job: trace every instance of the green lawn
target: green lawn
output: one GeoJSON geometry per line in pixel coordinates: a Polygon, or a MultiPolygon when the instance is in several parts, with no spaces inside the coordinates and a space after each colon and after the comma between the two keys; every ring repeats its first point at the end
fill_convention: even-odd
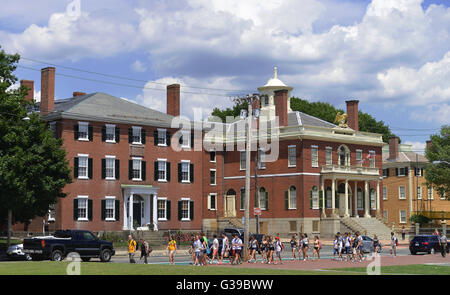
{"type": "MultiPolygon", "coordinates": [[[[234,267],[211,267],[189,266],[152,265],[136,264],[109,263],[91,262],[87,263],[81,262],[81,274],[84,275],[325,275],[349,275],[354,274],[337,271],[326,271],[328,272],[314,271],[284,270],[246,268],[234,267]]],[[[65,275],[69,262],[33,261],[28,262],[0,263],[0,275],[65,275]]]]}
{"type": "MultiPolygon", "coordinates": [[[[381,274],[405,274],[418,275],[416,274],[425,275],[450,275],[450,266],[428,265],[403,265],[401,266],[385,266],[381,267],[381,274]]],[[[357,272],[366,273],[366,267],[362,268],[350,268],[332,269],[335,271],[350,272],[354,273],[357,272]]]]}

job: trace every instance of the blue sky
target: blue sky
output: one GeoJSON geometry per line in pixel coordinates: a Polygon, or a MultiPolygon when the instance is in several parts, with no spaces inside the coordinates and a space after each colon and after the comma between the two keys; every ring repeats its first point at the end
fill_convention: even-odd
{"type": "Polygon", "coordinates": [[[24,58],[15,74],[21,79],[34,79],[37,99],[40,91],[40,73],[23,67],[39,69],[47,65],[29,59],[57,64],[56,98],[70,97],[73,91],[93,92],[100,91],[128,99],[159,110],[165,111],[165,84],[181,83],[182,113],[192,118],[194,108],[201,108],[206,116],[214,107],[232,106],[230,95],[254,92],[272,76],[273,67],[277,65],[280,79],[294,88],[293,95],[313,101],[326,101],[344,109],[347,99],[360,99],[360,109],[386,122],[403,141],[412,144],[416,150],[422,149],[430,134],[438,132],[441,125],[450,123],[450,0],[289,0],[258,1],[218,0],[126,1],[50,0],[12,2],[0,10],[0,46],[9,52],[19,52],[24,58]],[[124,77],[119,79],[72,70],[60,66],[70,67],[124,77]],[[66,77],[59,74],[76,76],[87,80],[66,77]],[[114,84],[101,83],[97,80],[107,81],[114,84]]]}

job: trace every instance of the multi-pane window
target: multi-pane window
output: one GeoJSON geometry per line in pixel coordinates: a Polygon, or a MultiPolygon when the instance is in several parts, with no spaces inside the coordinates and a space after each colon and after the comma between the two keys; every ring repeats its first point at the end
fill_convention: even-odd
{"type": "Polygon", "coordinates": [[[167,200],[165,199],[158,199],[157,204],[157,213],[158,219],[166,220],[167,218],[167,213],[166,215],[167,210],[166,205],[167,207],[167,200]]]}
{"type": "Polygon", "coordinates": [[[115,142],[115,125],[106,124],[106,134],[105,132],[106,137],[106,141],[109,142],[115,142]]]}
{"type": "Polygon", "coordinates": [[[166,132],[168,132],[164,129],[158,129],[157,132],[157,137],[158,145],[165,146],[167,145],[167,136],[166,132]]]}
{"type": "Polygon", "coordinates": [[[52,131],[53,135],[56,139],[57,136],[56,123],[57,122],[50,122],[49,125],[50,130],[52,131]]]}
{"type": "Polygon", "coordinates": [[[376,210],[376,194],[375,190],[372,189],[370,192],[370,202],[371,210],[376,210]]]}
{"type": "Polygon", "coordinates": [[[428,188],[428,199],[432,200],[434,199],[433,192],[433,188],[434,187],[430,186],[428,188]]]}
{"type": "Polygon", "coordinates": [[[415,175],[421,177],[422,175],[422,169],[420,168],[415,168],[415,175]]]}
{"type": "Polygon", "coordinates": [[[406,174],[406,168],[402,167],[403,168],[398,168],[397,172],[398,170],[398,176],[405,176],[406,174]]]}
{"type": "Polygon", "coordinates": [[[189,131],[182,131],[182,140],[181,147],[185,148],[189,148],[190,146],[191,132],[189,131]]]}
{"type": "Polygon", "coordinates": [[[265,188],[261,188],[259,192],[259,205],[261,210],[267,210],[268,208],[268,194],[265,188]]]}
{"type": "Polygon", "coordinates": [[[328,208],[326,209],[332,208],[332,192],[331,188],[328,187],[326,191],[325,207],[328,208]]]}
{"type": "Polygon", "coordinates": [[[87,122],[79,122],[78,125],[78,140],[89,140],[89,126],[87,122]]]}
{"type": "Polygon", "coordinates": [[[240,170],[245,170],[246,168],[246,151],[240,151],[240,170]]]}
{"type": "Polygon", "coordinates": [[[142,142],[141,133],[141,129],[143,128],[136,126],[132,126],[132,143],[135,144],[141,144],[142,142]]]}
{"type": "Polygon", "coordinates": [[[369,153],[370,155],[369,162],[369,166],[372,168],[376,167],[375,166],[375,153],[374,151],[370,151],[369,153]]]}
{"type": "Polygon", "coordinates": [[[356,162],[358,166],[362,166],[362,150],[356,150],[356,162]]]}
{"type": "Polygon", "coordinates": [[[406,223],[406,210],[400,210],[400,215],[399,213],[400,221],[399,219],[400,223],[406,223]]]}
{"type": "Polygon", "coordinates": [[[383,189],[383,200],[387,200],[388,199],[387,192],[387,187],[384,186],[383,189]]]}
{"type": "Polygon", "coordinates": [[[105,202],[105,214],[106,220],[115,220],[115,199],[111,198],[107,198],[105,202]]]}
{"type": "Polygon", "coordinates": [[[419,185],[417,188],[417,199],[421,200],[422,198],[422,189],[419,185]]]}
{"type": "Polygon", "coordinates": [[[158,160],[158,181],[165,181],[167,180],[166,176],[166,172],[167,162],[162,160],[158,160]]]}
{"type": "Polygon", "coordinates": [[[88,218],[88,199],[86,198],[78,198],[78,220],[87,220],[88,218]]]}
{"type": "Polygon", "coordinates": [[[383,210],[383,218],[386,223],[388,219],[388,211],[387,210],[383,210]]]}
{"type": "Polygon", "coordinates": [[[359,210],[363,210],[364,208],[364,198],[363,193],[361,189],[358,189],[357,194],[357,209],[359,210]]]}
{"type": "Polygon", "coordinates": [[[399,199],[406,199],[406,195],[405,186],[399,186],[399,199]]]}
{"type": "Polygon", "coordinates": [[[216,210],[216,203],[217,195],[215,194],[211,194],[207,197],[209,198],[208,203],[208,209],[211,210],[216,210]]]}
{"type": "Polygon", "coordinates": [[[311,146],[311,166],[314,167],[318,167],[318,147],[316,146],[311,146]]]}
{"type": "Polygon", "coordinates": [[[135,180],[141,180],[142,176],[142,159],[140,158],[133,158],[132,163],[132,179],[135,180]]]}
{"type": "Polygon", "coordinates": [[[262,149],[258,150],[258,169],[264,169],[266,168],[265,157],[265,153],[262,149]]]}
{"type": "Polygon", "coordinates": [[[289,190],[289,209],[296,209],[297,207],[296,189],[294,186],[291,186],[289,190]]]}
{"type": "Polygon", "coordinates": [[[383,177],[388,177],[388,169],[390,168],[385,168],[387,169],[382,169],[383,175],[383,177]]]}
{"type": "Polygon", "coordinates": [[[211,169],[210,172],[210,184],[212,185],[216,185],[216,171],[215,169],[211,169]]]}
{"type": "Polygon", "coordinates": [[[210,162],[216,162],[216,153],[217,152],[214,151],[210,152],[210,162]]]}
{"type": "Polygon", "coordinates": [[[182,182],[189,182],[190,180],[189,170],[190,166],[190,162],[182,162],[181,165],[181,178],[182,182]]]}
{"type": "Polygon", "coordinates": [[[312,190],[312,198],[311,209],[319,209],[319,192],[317,187],[315,185],[312,190]]]}
{"type": "Polygon", "coordinates": [[[115,179],[115,157],[107,156],[106,157],[105,161],[106,159],[105,173],[106,179],[115,179]]]}
{"type": "Polygon", "coordinates": [[[288,166],[291,167],[295,167],[296,165],[296,146],[289,146],[288,149],[288,166]]]}
{"type": "Polygon", "coordinates": [[[330,147],[326,147],[326,165],[331,165],[332,163],[332,148],[330,147]]]}
{"type": "Polygon", "coordinates": [[[78,178],[88,178],[88,156],[86,155],[78,155],[78,178]]]}
{"type": "Polygon", "coordinates": [[[48,221],[54,221],[55,219],[55,211],[54,204],[50,204],[49,206],[48,217],[48,221]]]}
{"type": "MultiPolygon", "coordinates": [[[[241,188],[240,191],[240,210],[245,210],[245,188],[241,188]]],[[[259,204],[255,204],[256,208],[258,205],[259,204]]]]}
{"type": "Polygon", "coordinates": [[[182,200],[181,210],[181,214],[182,220],[190,220],[189,204],[190,204],[189,200],[182,200]]]}

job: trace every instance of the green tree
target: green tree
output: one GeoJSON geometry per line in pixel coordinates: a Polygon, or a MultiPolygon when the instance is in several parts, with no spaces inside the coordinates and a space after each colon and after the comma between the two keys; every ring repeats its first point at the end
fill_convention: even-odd
{"type": "Polygon", "coordinates": [[[440,134],[430,135],[431,145],[426,150],[425,156],[431,163],[427,165],[425,177],[428,184],[434,186],[440,194],[444,194],[448,201],[450,198],[450,125],[445,125],[441,127],[440,134]],[[432,163],[437,161],[441,161],[438,163],[432,163]]]}
{"type": "Polygon", "coordinates": [[[62,191],[66,184],[71,182],[71,176],[65,151],[62,147],[62,140],[54,138],[53,133],[42,120],[38,113],[27,113],[27,108],[32,104],[24,99],[28,90],[24,87],[13,90],[8,90],[17,80],[13,73],[20,58],[19,54],[11,55],[0,49],[0,188],[0,216],[8,216],[8,246],[10,241],[11,227],[12,222],[27,222],[34,217],[47,215],[50,204],[55,204],[58,198],[67,196],[62,191]]]}

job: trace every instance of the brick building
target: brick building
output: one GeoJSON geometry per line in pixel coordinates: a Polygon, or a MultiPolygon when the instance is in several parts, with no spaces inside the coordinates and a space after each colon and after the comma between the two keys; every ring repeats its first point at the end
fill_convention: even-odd
{"type": "MultiPolygon", "coordinates": [[[[450,212],[450,202],[440,195],[434,187],[427,186],[425,177],[426,171],[426,167],[429,162],[424,156],[413,151],[411,145],[403,144],[399,144],[398,137],[391,137],[388,145],[383,150],[383,184],[382,193],[384,206],[383,215],[384,221],[391,227],[398,229],[402,227],[409,228],[411,225],[410,216],[420,212],[450,212]]],[[[442,221],[435,219],[439,223],[442,221]]]]}
{"type": "MultiPolygon", "coordinates": [[[[180,86],[176,84],[167,86],[167,113],[162,113],[107,94],[74,92],[72,98],[54,100],[55,68],[46,68],[42,70],[40,112],[58,138],[62,138],[73,173],[73,182],[64,189],[68,196],[55,204],[46,218],[50,228],[74,228],[98,231],[115,231],[133,229],[167,229],[191,231],[198,230],[217,231],[226,226],[242,226],[245,178],[245,147],[242,143],[243,137],[235,136],[230,140],[224,136],[214,137],[214,144],[232,146],[233,149],[218,150],[202,147],[213,140],[207,136],[212,127],[224,130],[235,128],[242,131],[242,120],[233,123],[193,124],[194,129],[181,131],[173,125],[173,121],[180,113],[180,86]]],[[[262,233],[286,233],[300,232],[329,234],[351,228],[356,219],[376,221],[384,208],[380,196],[383,142],[380,134],[360,132],[358,126],[358,100],[347,101],[348,126],[338,126],[300,112],[293,112],[290,107],[290,87],[279,80],[275,69],[273,78],[257,90],[267,96],[260,102],[261,116],[255,124],[254,133],[262,124],[271,123],[278,117],[280,127],[271,124],[268,133],[277,133],[279,152],[276,161],[265,161],[270,151],[252,151],[251,164],[252,177],[250,207],[259,207],[262,211],[258,225],[262,233]],[[260,159],[255,170],[255,157],[260,159]]],[[[35,219],[26,230],[40,231],[42,220],[35,219]]],[[[256,219],[251,211],[251,230],[256,231],[256,219]]],[[[23,225],[15,225],[15,230],[24,230],[23,225]]]]}

